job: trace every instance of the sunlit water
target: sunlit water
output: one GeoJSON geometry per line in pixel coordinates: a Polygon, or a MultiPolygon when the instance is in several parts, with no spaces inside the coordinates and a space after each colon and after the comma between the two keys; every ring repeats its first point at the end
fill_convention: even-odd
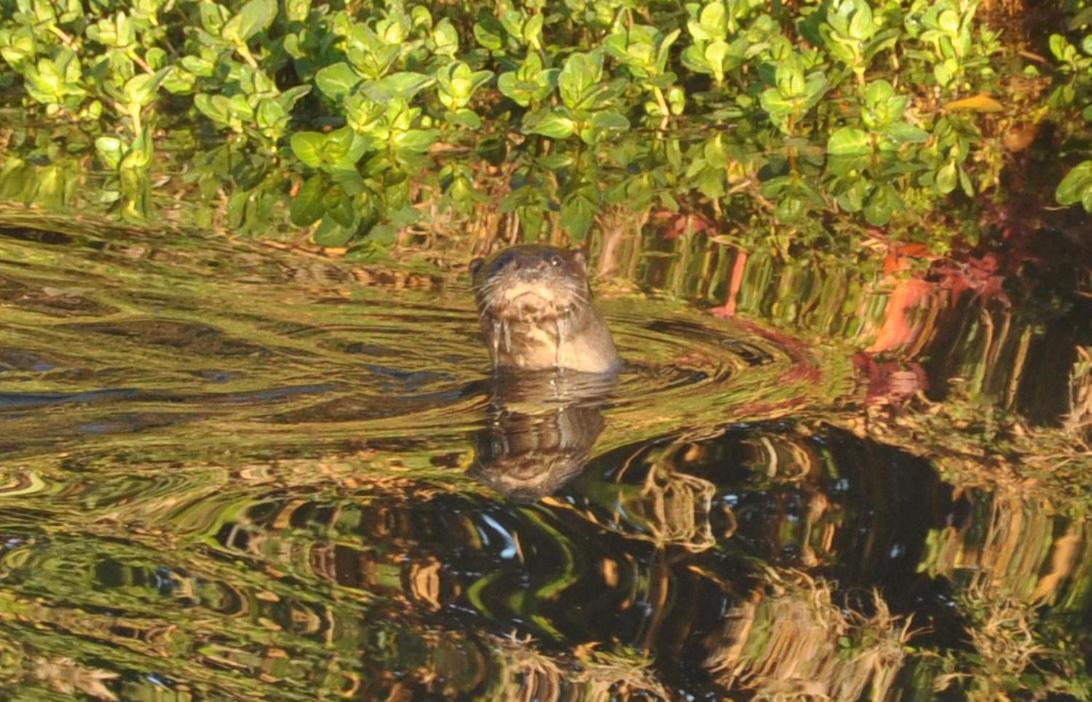
{"type": "MultiPolygon", "coordinates": [[[[804,692],[836,699],[897,699],[915,689],[924,700],[986,622],[966,604],[984,592],[1017,614],[1044,603],[1063,632],[1079,633],[1089,619],[1089,530],[1082,514],[1052,512],[1030,496],[953,488],[929,457],[886,443],[858,424],[869,386],[846,340],[803,341],[752,316],[726,321],[661,296],[602,294],[602,307],[628,365],[614,384],[588,393],[566,377],[515,389],[492,384],[465,275],[365,265],[196,234],[133,232],[54,222],[48,229],[7,226],[0,233],[0,687],[10,699],[239,700],[384,699],[701,699],[804,692]]],[[[958,699],[972,687],[957,681],[948,691],[958,699]]],[[[1070,663],[1048,660],[1057,674],[1070,663]]]]}

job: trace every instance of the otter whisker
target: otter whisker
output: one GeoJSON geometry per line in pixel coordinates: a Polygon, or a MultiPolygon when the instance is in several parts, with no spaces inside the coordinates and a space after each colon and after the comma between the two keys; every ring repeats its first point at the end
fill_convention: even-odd
{"type": "Polygon", "coordinates": [[[554,363],[556,367],[561,367],[561,349],[565,342],[565,337],[562,331],[563,317],[559,315],[555,317],[555,329],[557,337],[557,342],[555,346],[555,359],[554,363]]]}

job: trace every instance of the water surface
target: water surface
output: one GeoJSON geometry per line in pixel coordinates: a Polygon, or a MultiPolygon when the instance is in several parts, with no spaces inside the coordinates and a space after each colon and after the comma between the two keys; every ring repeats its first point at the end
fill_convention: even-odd
{"type": "Polygon", "coordinates": [[[0,685],[9,699],[452,699],[541,700],[769,698],[791,693],[838,699],[984,699],[1002,688],[1085,694],[1091,559],[1086,490],[1065,478],[1088,455],[1072,448],[1083,432],[1075,402],[1032,387],[1081,388],[1088,304],[1078,298],[1036,311],[1037,289],[1000,307],[960,295],[946,302],[921,297],[896,326],[900,286],[880,272],[840,271],[679,247],[641,259],[627,287],[600,280],[600,303],[628,365],[614,384],[589,388],[570,377],[499,386],[491,380],[466,277],[458,260],[448,266],[357,264],[302,251],[186,232],[113,229],[96,223],[6,212],[0,237],[0,685]],[[1033,452],[993,423],[993,410],[1012,413],[1039,443],[1033,452]],[[968,465],[996,471],[992,480],[976,480],[968,465]]]}

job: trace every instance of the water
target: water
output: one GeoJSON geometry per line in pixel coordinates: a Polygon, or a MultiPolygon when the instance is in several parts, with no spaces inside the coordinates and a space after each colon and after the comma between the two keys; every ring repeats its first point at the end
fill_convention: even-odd
{"type": "Polygon", "coordinates": [[[909,286],[884,273],[782,262],[685,241],[668,250],[600,251],[601,284],[600,303],[628,365],[615,383],[594,387],[568,376],[493,382],[462,265],[367,265],[195,232],[128,230],[5,211],[0,243],[0,685],[5,699],[195,700],[432,699],[554,700],[771,698],[801,691],[834,699],[996,699],[998,692],[1087,696],[1092,544],[1087,514],[1086,371],[1088,301],[1071,295],[1055,305],[1068,280],[1057,273],[1003,302],[909,286]]]}

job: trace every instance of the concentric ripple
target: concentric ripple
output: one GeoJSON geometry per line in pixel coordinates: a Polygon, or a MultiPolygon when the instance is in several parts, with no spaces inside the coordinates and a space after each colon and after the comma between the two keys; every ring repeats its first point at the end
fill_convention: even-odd
{"type": "MultiPolygon", "coordinates": [[[[0,437],[0,454],[13,458],[62,451],[78,455],[117,448],[152,451],[161,458],[175,452],[184,461],[230,449],[235,456],[260,455],[283,448],[295,454],[318,453],[363,440],[461,436],[481,423],[487,401],[483,386],[489,360],[480,342],[467,281],[458,271],[423,274],[353,264],[239,242],[147,232],[115,231],[56,222],[57,235],[9,224],[0,237],[0,304],[6,323],[2,330],[0,416],[10,430],[0,437]]],[[[766,420],[847,391],[849,369],[833,367],[788,339],[648,300],[618,299],[601,302],[627,364],[606,411],[605,446],[734,421],[766,420]]]]}

